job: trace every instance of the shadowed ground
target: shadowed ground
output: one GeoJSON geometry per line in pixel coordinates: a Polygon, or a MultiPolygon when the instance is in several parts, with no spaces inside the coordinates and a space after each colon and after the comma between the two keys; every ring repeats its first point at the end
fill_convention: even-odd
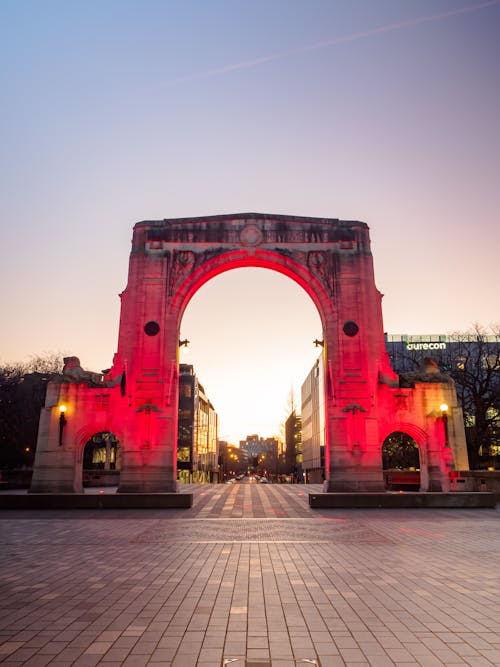
{"type": "Polygon", "coordinates": [[[307,491],[320,491],[320,486],[241,484],[186,487],[195,494],[191,510],[101,510],[5,511],[0,514],[0,663],[7,665],[109,665],[158,665],[177,667],[235,665],[269,665],[283,667],[299,665],[360,665],[483,666],[500,664],[500,551],[499,510],[312,510],[308,505],[307,491]]]}

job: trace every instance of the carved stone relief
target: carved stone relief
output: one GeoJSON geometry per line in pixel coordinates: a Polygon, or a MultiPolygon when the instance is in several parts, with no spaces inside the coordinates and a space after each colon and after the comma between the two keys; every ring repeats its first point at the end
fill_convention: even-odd
{"type": "Polygon", "coordinates": [[[240,241],[243,246],[255,246],[260,244],[263,240],[263,234],[257,226],[253,225],[247,225],[241,230],[240,235],[240,241]]]}
{"type": "Polygon", "coordinates": [[[195,262],[195,253],[191,251],[173,251],[171,267],[168,278],[168,287],[167,292],[170,296],[175,292],[176,286],[180,282],[193,270],[195,262]]]}
{"type": "Polygon", "coordinates": [[[313,251],[308,253],[307,265],[311,271],[320,281],[325,287],[330,295],[332,295],[334,290],[334,280],[336,271],[334,254],[328,251],[313,251]]]}

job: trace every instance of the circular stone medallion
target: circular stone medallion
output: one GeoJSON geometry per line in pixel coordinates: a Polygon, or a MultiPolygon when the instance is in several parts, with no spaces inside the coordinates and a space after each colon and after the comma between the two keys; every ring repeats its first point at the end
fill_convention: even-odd
{"type": "Polygon", "coordinates": [[[359,331],[359,327],[357,323],[353,321],[346,321],[343,326],[343,330],[346,335],[350,337],[354,337],[359,331]]]}
{"type": "Polygon", "coordinates": [[[261,231],[257,226],[253,225],[247,225],[241,230],[240,235],[240,240],[243,246],[255,246],[261,243],[263,239],[263,236],[261,231]]]}
{"type": "Polygon", "coordinates": [[[149,336],[156,336],[159,332],[160,328],[159,324],[155,321],[148,321],[144,326],[144,332],[149,336]]]}

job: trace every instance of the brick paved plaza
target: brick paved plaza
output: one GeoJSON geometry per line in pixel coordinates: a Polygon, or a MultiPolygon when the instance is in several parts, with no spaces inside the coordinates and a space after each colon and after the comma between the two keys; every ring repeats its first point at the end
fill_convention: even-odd
{"type": "Polygon", "coordinates": [[[306,491],[319,491],[319,487],[240,484],[192,487],[195,502],[190,510],[103,510],[3,511],[0,515],[0,663],[7,665],[90,667],[96,665],[203,667],[266,665],[280,667],[313,664],[329,667],[340,665],[469,666],[500,666],[500,510],[310,510],[306,491]]]}

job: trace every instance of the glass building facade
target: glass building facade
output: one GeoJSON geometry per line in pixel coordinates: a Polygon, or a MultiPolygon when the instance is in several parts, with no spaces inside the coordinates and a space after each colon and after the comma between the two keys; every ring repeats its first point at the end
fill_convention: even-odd
{"type": "Polygon", "coordinates": [[[325,427],[324,382],[323,359],[320,355],[301,387],[302,440],[302,465],[306,482],[315,483],[321,483],[324,479],[325,427]]]}
{"type": "Polygon", "coordinates": [[[218,481],[218,416],[212,404],[206,395],[203,387],[197,378],[192,365],[181,364],[179,368],[179,390],[178,445],[177,456],[178,478],[180,482],[203,483],[218,481]]]}

